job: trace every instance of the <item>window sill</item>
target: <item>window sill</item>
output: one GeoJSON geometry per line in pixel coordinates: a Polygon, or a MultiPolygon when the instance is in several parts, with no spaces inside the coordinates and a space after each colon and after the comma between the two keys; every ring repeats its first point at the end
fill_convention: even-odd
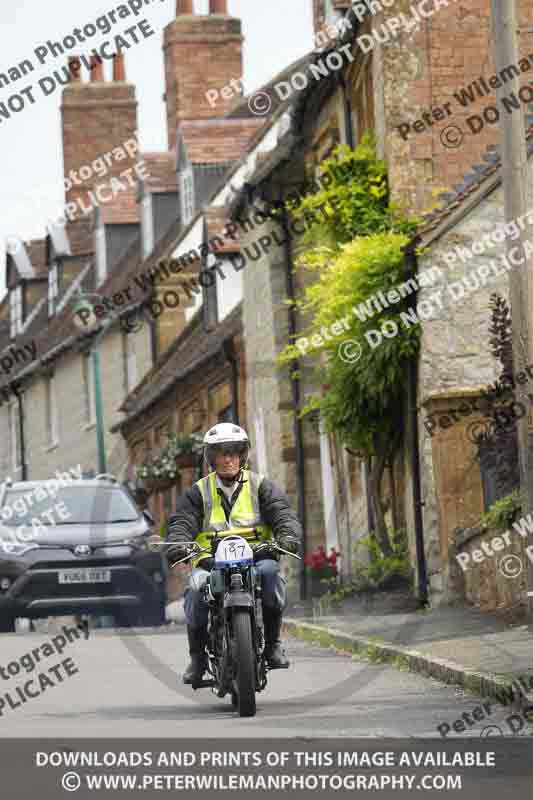
{"type": "Polygon", "coordinates": [[[94,420],[93,422],[87,423],[85,424],[83,429],[86,431],[94,430],[96,427],[96,423],[94,420]]]}

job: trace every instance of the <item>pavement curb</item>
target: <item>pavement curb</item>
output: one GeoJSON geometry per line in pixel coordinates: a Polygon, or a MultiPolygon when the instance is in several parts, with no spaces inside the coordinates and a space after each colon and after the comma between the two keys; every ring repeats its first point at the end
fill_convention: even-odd
{"type": "Polygon", "coordinates": [[[283,623],[287,633],[297,638],[313,642],[325,647],[334,647],[380,663],[386,663],[399,668],[404,667],[411,671],[437,680],[446,684],[459,685],[482,697],[492,697],[503,705],[515,706],[529,712],[533,706],[532,698],[516,680],[502,678],[492,673],[473,670],[452,661],[429,656],[419,651],[391,643],[352,635],[336,629],[285,618],[283,623]],[[510,691],[514,697],[514,702],[501,702],[510,691]]]}

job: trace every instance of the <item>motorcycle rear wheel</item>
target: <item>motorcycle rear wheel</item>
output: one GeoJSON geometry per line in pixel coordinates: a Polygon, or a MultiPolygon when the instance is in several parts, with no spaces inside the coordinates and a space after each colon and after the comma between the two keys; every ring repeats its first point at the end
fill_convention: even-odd
{"type": "Polygon", "coordinates": [[[237,706],[240,717],[250,717],[256,715],[255,678],[255,656],[252,635],[250,612],[245,609],[235,609],[233,619],[234,645],[234,660],[236,675],[234,682],[234,687],[237,697],[237,706]]]}

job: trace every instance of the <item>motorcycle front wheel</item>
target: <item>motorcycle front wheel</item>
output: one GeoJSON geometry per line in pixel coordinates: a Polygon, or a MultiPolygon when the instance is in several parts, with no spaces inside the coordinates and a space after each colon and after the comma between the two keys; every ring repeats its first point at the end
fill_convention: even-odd
{"type": "Polygon", "coordinates": [[[234,686],[239,714],[242,717],[250,717],[256,715],[255,678],[255,656],[253,644],[250,612],[246,609],[235,609],[233,619],[234,649],[234,667],[235,671],[234,686]]]}

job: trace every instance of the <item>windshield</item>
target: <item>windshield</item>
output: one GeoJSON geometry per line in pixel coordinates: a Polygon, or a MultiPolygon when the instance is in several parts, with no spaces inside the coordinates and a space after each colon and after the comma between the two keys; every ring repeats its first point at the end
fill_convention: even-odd
{"type": "Polygon", "coordinates": [[[69,486],[57,488],[52,483],[49,487],[44,483],[30,490],[7,490],[5,502],[0,511],[0,524],[12,527],[27,525],[108,524],[122,522],[132,522],[139,519],[139,515],[132,501],[120,488],[113,486],[69,486]]]}

